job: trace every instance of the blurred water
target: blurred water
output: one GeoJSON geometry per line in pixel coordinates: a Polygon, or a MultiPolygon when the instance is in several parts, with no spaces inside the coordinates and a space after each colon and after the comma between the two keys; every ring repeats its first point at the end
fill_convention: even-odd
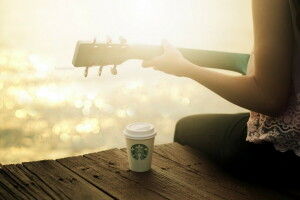
{"type": "Polygon", "coordinates": [[[148,69],[141,68],[139,60],[130,60],[121,65],[117,76],[111,75],[108,68],[104,68],[103,77],[97,77],[97,69],[91,69],[88,78],[83,78],[83,69],[74,69],[71,63],[76,41],[89,39],[96,35],[104,39],[106,34],[127,36],[130,41],[157,44],[161,38],[166,37],[178,46],[241,52],[249,52],[252,44],[250,0],[241,2],[236,0],[220,1],[191,1],[171,1],[146,3],[149,1],[98,1],[94,0],[84,1],[76,1],[0,0],[0,163],[4,164],[43,159],[51,159],[125,146],[122,130],[127,124],[138,121],[153,123],[158,131],[155,144],[172,142],[174,129],[177,120],[187,115],[202,113],[228,113],[241,112],[245,110],[224,100],[192,80],[170,76],[148,69]],[[151,14],[159,17],[153,19],[151,14]],[[152,27],[145,25],[146,21],[152,27]]]}

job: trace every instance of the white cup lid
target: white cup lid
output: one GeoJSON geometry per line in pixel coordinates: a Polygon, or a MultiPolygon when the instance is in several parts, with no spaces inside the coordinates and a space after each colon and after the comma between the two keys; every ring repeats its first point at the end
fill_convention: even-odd
{"type": "Polygon", "coordinates": [[[138,122],[137,123],[133,123],[126,126],[125,130],[123,132],[125,136],[126,137],[130,139],[142,140],[147,139],[153,138],[156,134],[156,130],[155,130],[153,125],[148,123],[138,122]]]}

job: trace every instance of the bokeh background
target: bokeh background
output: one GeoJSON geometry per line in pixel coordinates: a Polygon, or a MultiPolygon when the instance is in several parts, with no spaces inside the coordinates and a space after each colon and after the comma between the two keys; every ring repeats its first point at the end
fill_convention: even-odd
{"type": "Polygon", "coordinates": [[[112,76],[109,70],[110,66],[105,68],[101,77],[96,76],[98,68],[90,69],[89,77],[83,78],[83,68],[74,68],[71,63],[77,40],[91,40],[96,36],[99,41],[104,41],[107,35],[111,36],[116,43],[118,36],[125,36],[129,43],[141,43],[159,45],[162,38],[168,39],[174,46],[180,47],[246,53],[251,51],[253,42],[252,27],[251,0],[150,0],[9,0],[0,0],[0,163],[4,164],[77,155],[117,147],[126,147],[122,131],[126,124],[138,121],[153,123],[158,132],[155,142],[157,144],[172,142],[176,121],[184,116],[202,113],[228,113],[245,112],[245,110],[228,102],[190,79],[171,76],[149,69],[142,69],[140,60],[129,60],[118,67],[118,76],[112,76]]]}

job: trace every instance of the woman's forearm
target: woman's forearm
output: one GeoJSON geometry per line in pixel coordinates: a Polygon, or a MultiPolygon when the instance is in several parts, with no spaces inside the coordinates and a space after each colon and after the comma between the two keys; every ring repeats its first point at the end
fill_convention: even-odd
{"type": "MultiPolygon", "coordinates": [[[[248,54],[236,53],[216,51],[204,50],[196,49],[178,48],[177,50],[181,53],[184,58],[196,65],[210,68],[214,68],[228,70],[237,72],[242,74],[246,74],[247,66],[250,55],[248,54]]],[[[143,45],[135,45],[130,47],[130,54],[132,58],[139,59],[147,60],[159,55],[163,54],[161,46],[143,45]]]]}
{"type": "Polygon", "coordinates": [[[209,69],[197,66],[191,63],[187,63],[185,68],[189,69],[184,76],[192,79],[196,81],[211,90],[225,99],[235,104],[244,108],[264,114],[272,116],[278,115],[281,111],[282,106],[277,104],[273,97],[267,94],[269,93],[263,90],[256,81],[254,76],[237,76],[229,75],[210,70],[209,69]]]}
{"type": "Polygon", "coordinates": [[[228,70],[237,72],[242,74],[245,75],[247,70],[247,67],[250,56],[249,54],[233,53],[229,52],[213,51],[203,50],[199,50],[185,49],[179,48],[178,50],[182,53],[183,57],[191,62],[196,65],[205,67],[210,68],[214,68],[228,70]]]}

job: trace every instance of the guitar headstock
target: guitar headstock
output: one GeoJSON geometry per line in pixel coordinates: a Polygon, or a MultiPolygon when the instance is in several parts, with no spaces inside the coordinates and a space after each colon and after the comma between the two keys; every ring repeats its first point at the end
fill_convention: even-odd
{"type": "Polygon", "coordinates": [[[126,44],[126,40],[120,36],[119,40],[121,42],[114,44],[110,38],[107,38],[107,43],[100,43],[96,42],[96,38],[94,41],[78,41],[76,47],[73,59],[73,65],[76,67],[85,67],[85,77],[88,73],[88,68],[94,66],[100,66],[99,71],[99,76],[101,75],[103,66],[111,65],[115,66],[111,70],[112,75],[117,75],[117,71],[116,67],[121,64],[127,60],[131,57],[129,45],[126,44]]]}

